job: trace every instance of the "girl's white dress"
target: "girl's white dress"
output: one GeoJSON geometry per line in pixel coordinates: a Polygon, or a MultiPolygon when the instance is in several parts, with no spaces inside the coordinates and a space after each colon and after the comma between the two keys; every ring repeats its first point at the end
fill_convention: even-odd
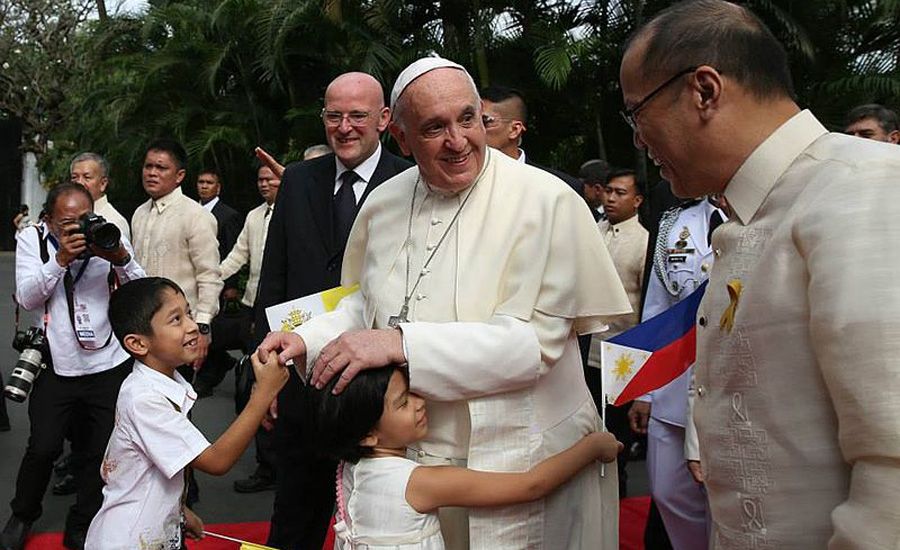
{"type": "Polygon", "coordinates": [[[335,525],[335,550],[445,550],[444,542],[441,533],[437,513],[419,513],[408,504],[405,497],[407,485],[412,472],[419,464],[406,458],[394,457],[363,458],[357,464],[343,463],[339,469],[338,490],[338,512],[335,525]]]}

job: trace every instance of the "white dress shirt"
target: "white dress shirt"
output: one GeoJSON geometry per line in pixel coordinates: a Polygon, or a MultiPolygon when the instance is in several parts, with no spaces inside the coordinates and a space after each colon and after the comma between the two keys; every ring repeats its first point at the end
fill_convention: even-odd
{"type": "MultiPolygon", "coordinates": [[[[16,300],[25,310],[42,312],[46,302],[48,315],[47,336],[53,362],[53,371],[62,376],[81,376],[106,371],[127,360],[128,356],[112,333],[108,318],[110,262],[98,257],[72,262],[69,269],[74,279],[86,261],[88,265],[73,286],[73,310],[88,319],[87,324],[94,332],[94,339],[81,341],[86,347],[99,349],[86,350],[80,345],[71,321],[63,280],[66,270],[56,262],[57,248],[49,237],[47,226],[42,223],[20,233],[17,238],[16,261],[16,300]],[[38,227],[42,228],[50,260],[44,263],[40,255],[38,227]],[[109,344],[101,348],[108,338],[109,344]]],[[[131,261],[123,267],[114,268],[120,283],[144,277],[145,273],[132,255],[131,261]]],[[[130,243],[123,237],[122,241],[129,253],[133,252],[130,243]]]]}
{"type": "Polygon", "coordinates": [[[222,279],[227,279],[239,271],[243,266],[249,262],[249,276],[242,302],[246,306],[253,307],[258,289],[260,273],[268,229],[271,218],[272,206],[263,203],[249,212],[246,218],[244,226],[236,241],[235,245],[220,266],[222,279]]]}
{"type": "Polygon", "coordinates": [[[132,550],[140,548],[159,550],[180,550],[182,495],[184,488],[184,469],[211,444],[186,416],[196,401],[196,394],[190,384],[176,371],[172,379],[136,360],[133,371],[122,384],[116,405],[115,423],[101,467],[101,475],[105,483],[103,490],[103,503],[89,527],[85,548],[104,550],[132,550]]]}
{"type": "MultiPolygon", "coordinates": [[[[380,142],[375,151],[364,161],[352,169],[359,177],[353,185],[354,196],[358,205],[369,182],[374,174],[380,160],[382,149],[380,142]]],[[[336,195],[342,184],[341,177],[344,172],[351,171],[340,160],[337,156],[335,156],[336,170],[336,174],[333,194],[336,195]]]]}
{"type": "Polygon", "coordinates": [[[217,223],[215,217],[196,202],[183,195],[182,190],[178,187],[169,194],[157,200],[148,200],[135,211],[132,221],[137,259],[149,275],[169,278],[181,287],[198,323],[210,323],[219,309],[219,295],[224,284],[220,275],[217,233],[217,223]]]}
{"type": "Polygon", "coordinates": [[[217,196],[215,197],[204,204],[204,203],[198,201],[199,204],[207,211],[211,213],[216,204],[219,202],[219,197],[217,196]]]}

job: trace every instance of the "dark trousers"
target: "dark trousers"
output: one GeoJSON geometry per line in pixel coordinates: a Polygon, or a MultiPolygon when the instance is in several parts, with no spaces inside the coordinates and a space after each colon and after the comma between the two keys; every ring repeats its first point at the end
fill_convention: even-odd
{"type": "Polygon", "coordinates": [[[645,550],[672,550],[672,546],[667,534],[663,521],[654,501],[651,499],[647,522],[644,535],[645,550]]]}
{"type": "Polygon", "coordinates": [[[224,378],[229,370],[235,366],[236,360],[228,354],[228,350],[241,350],[245,355],[252,347],[252,324],[253,316],[252,309],[240,303],[234,311],[224,310],[215,317],[211,324],[211,330],[212,340],[208,354],[201,368],[196,374],[196,383],[212,388],[219,384],[224,378]]]}
{"type": "MultiPolygon", "coordinates": [[[[6,399],[4,395],[0,395],[0,430],[4,430],[9,428],[10,424],[7,408],[6,399]]],[[[4,387],[5,383],[1,371],[0,374],[0,388],[4,387]]]]}
{"type": "Polygon", "coordinates": [[[25,522],[33,522],[42,515],[42,500],[51,476],[54,461],[61,453],[64,439],[74,418],[83,423],[85,428],[71,432],[80,440],[77,445],[85,458],[74,473],[77,481],[77,497],[67,516],[66,532],[85,532],[102,503],[102,480],[100,476],[100,465],[114,424],[116,403],[120,386],[132,369],[133,360],[129,359],[117,367],[100,373],[75,377],[65,377],[55,374],[50,367],[36,379],[29,401],[30,436],[18,473],[15,496],[10,504],[13,514],[25,522]]]}
{"type": "Polygon", "coordinates": [[[631,429],[627,414],[633,402],[629,402],[619,406],[606,405],[604,419],[607,428],[624,446],[624,451],[619,454],[617,462],[619,486],[619,497],[624,498],[628,496],[627,485],[628,476],[626,467],[629,460],[629,452],[634,439],[634,434],[631,429]]]}
{"type": "MultiPolygon", "coordinates": [[[[257,431],[255,438],[255,451],[257,466],[256,475],[275,480],[276,472],[276,462],[274,433],[260,426],[257,431]]],[[[235,413],[240,415],[249,400],[255,378],[253,369],[249,359],[246,355],[235,368],[235,413]]]]}
{"type": "Polygon", "coordinates": [[[308,438],[301,421],[303,395],[305,390],[294,368],[290,368],[291,378],[279,395],[279,415],[274,432],[276,455],[276,490],[273,515],[267,545],[287,550],[321,550],[326,536],[335,501],[335,490],[336,462],[316,455],[315,443],[308,438]]]}

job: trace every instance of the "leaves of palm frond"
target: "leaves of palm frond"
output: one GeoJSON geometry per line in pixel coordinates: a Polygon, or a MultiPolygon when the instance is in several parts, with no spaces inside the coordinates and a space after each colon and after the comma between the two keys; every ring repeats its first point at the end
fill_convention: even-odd
{"type": "Polygon", "coordinates": [[[870,74],[855,74],[837,78],[813,87],[815,89],[819,89],[829,94],[857,94],[880,98],[900,98],[900,75],[895,73],[886,75],[870,74]]]}

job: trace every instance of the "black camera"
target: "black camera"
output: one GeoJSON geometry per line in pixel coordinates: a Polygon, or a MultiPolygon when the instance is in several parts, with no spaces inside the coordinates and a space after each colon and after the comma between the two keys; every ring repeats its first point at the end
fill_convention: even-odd
{"type": "Polygon", "coordinates": [[[115,250],[119,245],[121,233],[118,227],[101,216],[91,213],[86,215],[79,220],[79,227],[75,232],[84,234],[88,245],[92,244],[103,250],[115,250]]]}
{"type": "Polygon", "coordinates": [[[48,354],[49,349],[46,337],[43,330],[39,327],[31,327],[26,331],[17,331],[12,344],[13,348],[20,352],[19,357],[11,374],[8,383],[4,388],[4,393],[6,397],[16,402],[23,402],[28,396],[37,377],[46,366],[43,357],[48,354]]]}

